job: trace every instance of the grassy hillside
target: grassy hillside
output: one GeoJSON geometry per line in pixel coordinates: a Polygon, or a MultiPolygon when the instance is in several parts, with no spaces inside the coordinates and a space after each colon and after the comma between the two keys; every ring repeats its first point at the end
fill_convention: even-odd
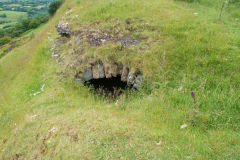
{"type": "Polygon", "coordinates": [[[50,21],[37,32],[32,40],[8,53],[0,59],[0,159],[204,159],[223,159],[240,159],[240,74],[240,35],[239,24],[237,20],[239,11],[224,9],[222,20],[218,20],[221,1],[202,1],[198,3],[190,3],[168,0],[120,0],[66,0],[64,4],[50,21]],[[113,54],[117,56],[130,59],[134,66],[140,66],[149,82],[142,90],[127,97],[111,100],[95,96],[85,87],[74,81],[72,77],[64,78],[58,74],[61,67],[51,58],[51,47],[53,39],[58,37],[55,27],[60,19],[68,20],[74,31],[83,26],[89,26],[89,30],[106,29],[124,23],[126,19],[130,19],[134,28],[138,31],[135,36],[148,36],[147,40],[141,43],[148,50],[141,50],[137,47],[130,50],[116,51],[117,44],[108,44],[104,46],[87,50],[87,54],[95,56],[106,56],[113,54]],[[191,94],[192,90],[195,94],[195,104],[191,94]],[[193,111],[197,107],[197,114],[193,111]],[[186,128],[180,129],[185,124],[186,128]]]}

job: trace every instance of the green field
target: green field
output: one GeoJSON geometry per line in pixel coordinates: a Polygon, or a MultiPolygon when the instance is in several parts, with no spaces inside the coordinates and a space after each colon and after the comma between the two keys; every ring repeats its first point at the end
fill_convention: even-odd
{"type": "Polygon", "coordinates": [[[1,18],[0,16],[0,21],[7,21],[9,22],[1,25],[0,26],[1,27],[8,25],[11,25],[17,23],[17,21],[22,19],[27,18],[27,13],[25,12],[9,11],[0,11],[0,15],[2,14],[6,14],[7,16],[7,18],[1,18]]]}
{"type": "Polygon", "coordinates": [[[4,13],[5,13],[7,14],[7,18],[0,18],[0,29],[4,26],[15,24],[17,20],[25,18],[40,17],[49,15],[48,14],[48,5],[54,0],[32,0],[16,1],[7,0],[3,1],[0,1],[0,15],[4,13]],[[3,23],[5,22],[10,22],[8,23],[3,23]]]}
{"type": "MultiPolygon", "coordinates": [[[[172,0],[66,0],[54,17],[35,34],[31,41],[15,49],[0,59],[0,159],[6,160],[10,159],[69,160],[89,159],[158,160],[240,160],[240,27],[237,21],[239,13],[238,7],[230,11],[225,8],[219,21],[219,12],[222,5],[222,0],[199,0],[199,4],[172,0]],[[122,32],[137,37],[145,37],[139,45],[119,50],[120,43],[110,43],[97,47],[92,47],[84,43],[74,44],[75,34],[63,44],[61,51],[66,58],[73,56],[73,49],[81,49],[86,52],[83,56],[100,57],[118,57],[120,61],[129,61],[129,65],[140,67],[147,81],[142,89],[128,96],[115,99],[110,99],[95,95],[86,87],[74,81],[74,77],[61,76],[62,66],[51,57],[54,40],[59,37],[55,27],[60,20],[68,21],[74,31],[107,31],[111,34],[122,32]],[[131,23],[126,27],[126,19],[130,19],[131,23]],[[191,94],[192,90],[195,94],[195,100],[191,94]]],[[[68,58],[70,65],[75,62],[68,58]]]]}

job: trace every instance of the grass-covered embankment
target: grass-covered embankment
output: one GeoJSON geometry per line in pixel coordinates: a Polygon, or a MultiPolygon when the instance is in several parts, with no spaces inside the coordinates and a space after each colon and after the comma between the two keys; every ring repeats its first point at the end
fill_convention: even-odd
{"type": "MultiPolygon", "coordinates": [[[[239,159],[240,142],[239,129],[240,104],[239,99],[240,91],[239,81],[240,77],[239,70],[240,59],[239,51],[240,35],[239,26],[234,17],[225,10],[222,21],[218,22],[219,9],[221,5],[220,1],[208,4],[186,3],[175,1],[153,0],[146,1],[132,0],[113,1],[105,0],[98,1],[76,0],[67,0],[53,19],[38,32],[30,42],[16,49],[0,59],[0,145],[0,159],[18,158],[23,159],[136,159],[239,159]],[[147,93],[146,90],[119,101],[119,103],[96,97],[87,91],[89,90],[74,82],[71,78],[62,80],[56,73],[59,67],[51,58],[51,39],[57,35],[55,26],[60,18],[68,19],[74,29],[80,24],[106,21],[106,27],[111,26],[110,22],[124,22],[126,18],[143,20],[146,25],[142,32],[135,34],[146,36],[151,43],[147,51],[137,52],[138,48],[133,48],[128,56],[133,58],[134,65],[142,66],[145,76],[151,80],[151,93],[147,93]],[[190,119],[194,105],[198,107],[198,113],[196,117],[195,126],[192,126],[190,119]],[[191,90],[195,92],[196,104],[190,94],[191,90]],[[43,92],[33,97],[33,95],[43,88],[43,92]],[[182,124],[187,124],[186,129],[179,129],[182,124]],[[69,9],[73,10],[69,14],[65,14],[69,9]]],[[[123,51],[116,51],[114,45],[108,45],[98,49],[92,49],[93,53],[108,54],[101,51],[112,51],[116,54],[124,54],[123,51]]],[[[136,23],[133,27],[139,27],[136,23]]]]}

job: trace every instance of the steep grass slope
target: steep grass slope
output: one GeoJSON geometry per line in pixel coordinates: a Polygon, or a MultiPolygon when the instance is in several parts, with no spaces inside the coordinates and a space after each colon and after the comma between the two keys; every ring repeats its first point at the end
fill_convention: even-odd
{"type": "MultiPolygon", "coordinates": [[[[222,21],[218,23],[220,0],[209,5],[160,0],[120,0],[66,0],[53,19],[40,30],[30,42],[14,50],[0,59],[0,159],[219,159],[239,159],[240,152],[240,116],[240,103],[239,99],[240,91],[240,65],[240,35],[239,26],[233,16],[225,12],[222,21]],[[143,20],[150,27],[137,35],[147,35],[154,45],[141,55],[144,73],[152,82],[139,92],[118,101],[110,100],[95,96],[71,78],[63,79],[58,74],[59,67],[51,57],[51,49],[52,39],[58,36],[54,27],[60,19],[68,20],[75,29],[80,24],[93,23],[97,21],[106,22],[105,27],[111,26],[111,22],[124,22],[127,18],[143,20]],[[190,91],[195,91],[196,104],[191,96],[190,91]],[[197,116],[192,113],[196,105],[198,109],[197,116]],[[182,124],[188,125],[183,129],[179,129],[182,124]],[[194,125],[191,123],[194,117],[194,125]]],[[[100,51],[112,51],[117,46],[108,45],[100,51]]],[[[138,54],[133,48],[136,57],[134,63],[139,63],[138,54]]],[[[100,50],[92,50],[97,54],[100,50]]]]}

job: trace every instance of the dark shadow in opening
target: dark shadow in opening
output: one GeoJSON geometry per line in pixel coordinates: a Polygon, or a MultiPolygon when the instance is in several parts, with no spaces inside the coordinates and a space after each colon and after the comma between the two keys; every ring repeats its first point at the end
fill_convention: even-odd
{"type": "Polygon", "coordinates": [[[100,95],[107,97],[116,97],[122,94],[124,90],[128,90],[132,88],[132,86],[128,86],[126,82],[121,81],[121,76],[116,76],[118,77],[107,78],[93,79],[86,82],[85,83],[84,85],[89,87],[93,89],[95,93],[95,94],[100,95]]]}

